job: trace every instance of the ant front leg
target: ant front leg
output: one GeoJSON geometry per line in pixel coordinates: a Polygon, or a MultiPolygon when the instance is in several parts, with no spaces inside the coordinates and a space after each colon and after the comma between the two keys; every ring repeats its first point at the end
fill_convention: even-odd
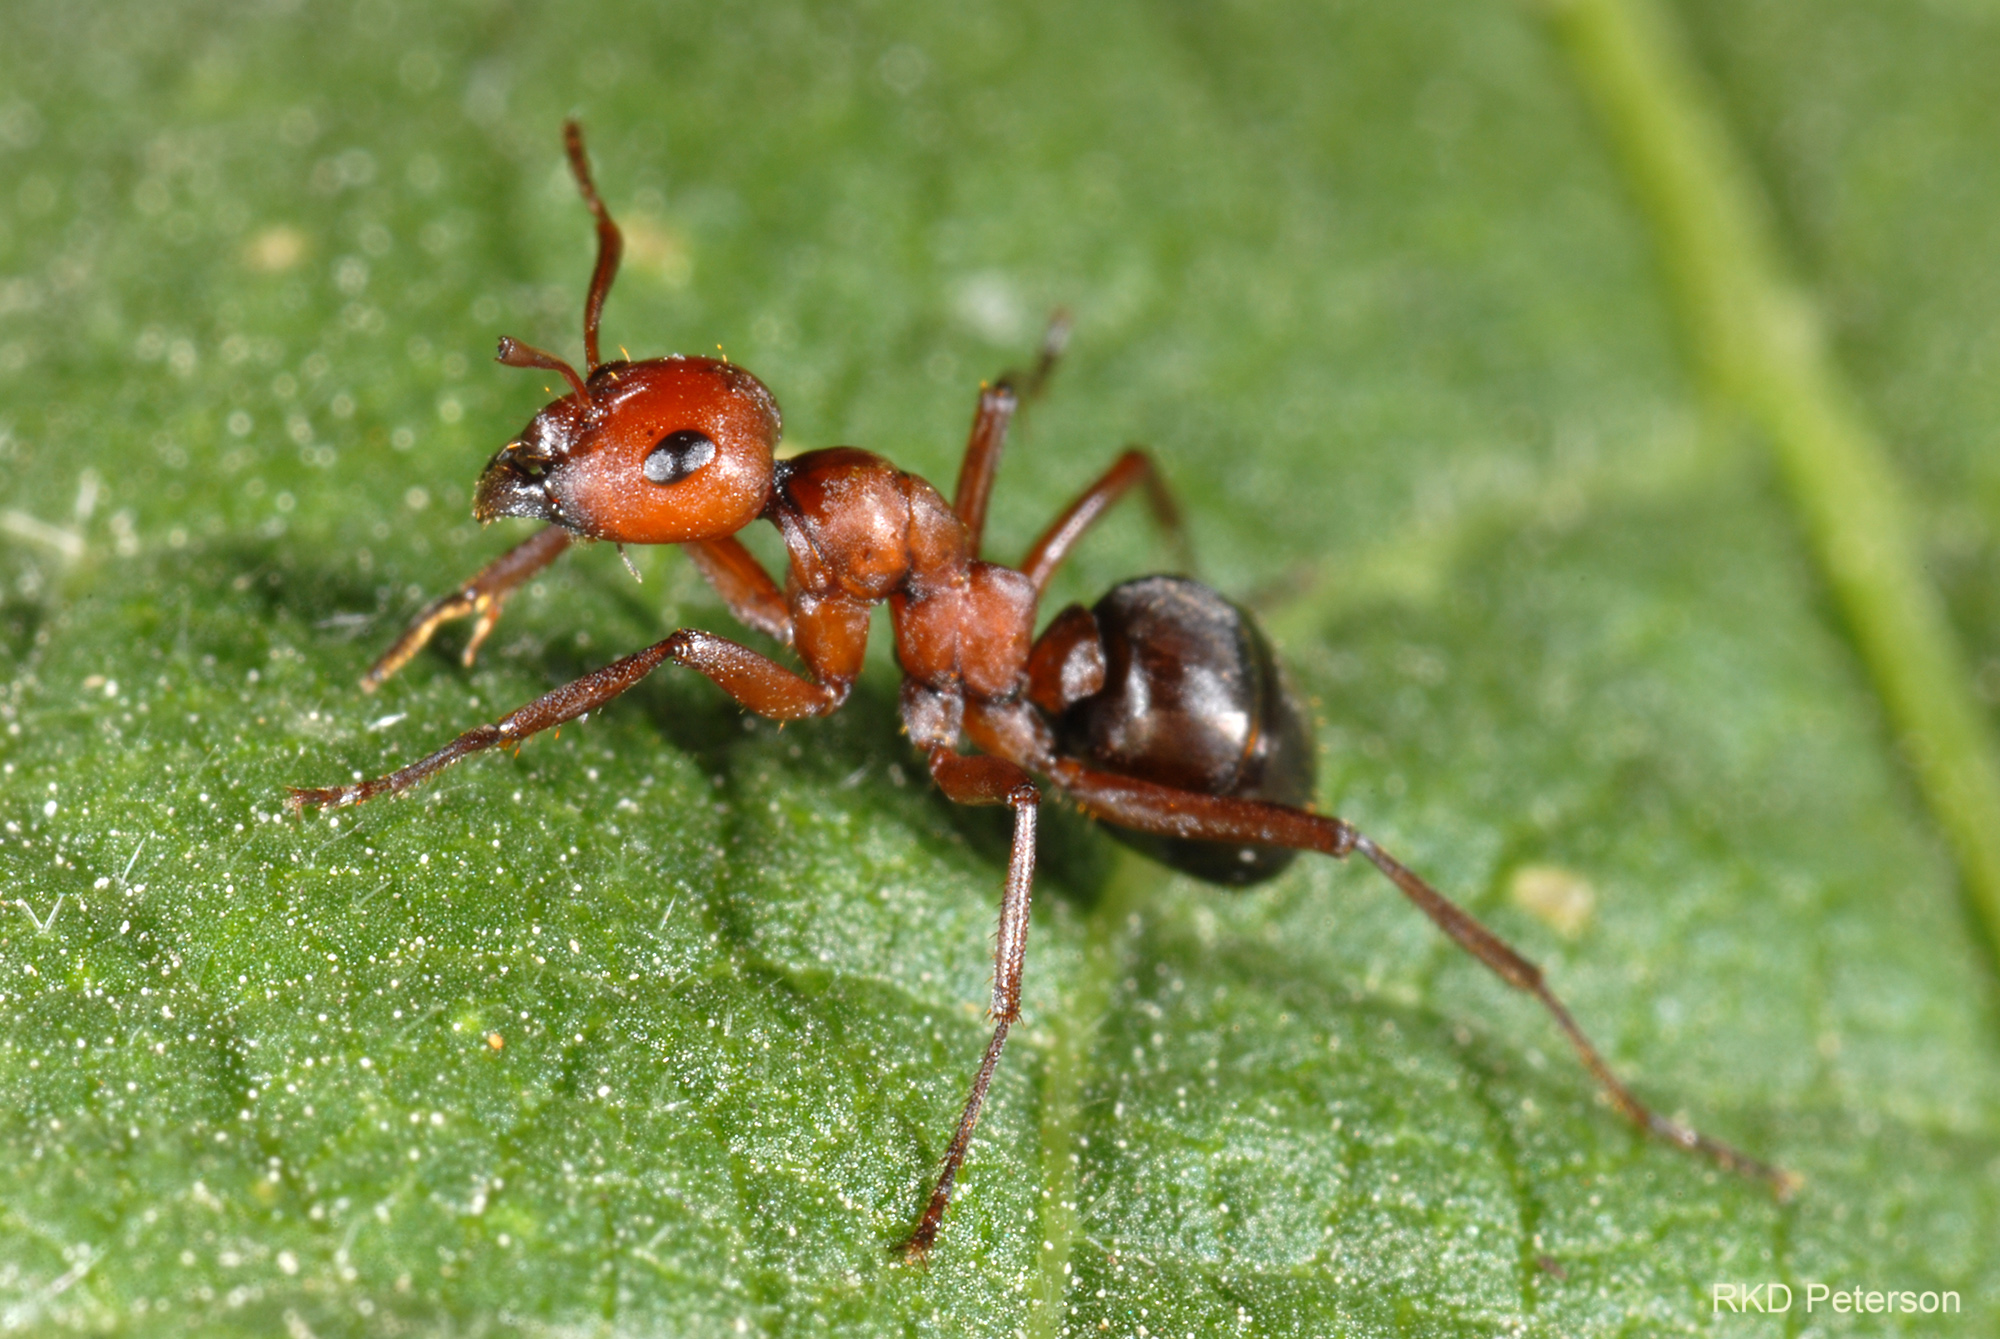
{"type": "Polygon", "coordinates": [[[344,807],[405,790],[463,758],[494,747],[518,743],[602,707],[669,661],[703,674],[749,710],[771,719],[786,721],[827,714],[843,704],[862,663],[867,633],[867,607],[854,602],[826,600],[808,605],[808,616],[799,619],[801,651],[819,678],[807,678],[735,642],[698,629],[681,629],[659,642],[556,689],[496,722],[475,727],[435,752],[392,773],[356,783],[322,788],[291,788],[286,803],[295,813],[307,807],[344,807]]]}
{"type": "Polygon", "coordinates": [[[455,591],[439,598],[418,613],[391,647],[378,658],[361,680],[363,691],[372,692],[405,665],[426,645],[443,622],[474,615],[477,619],[462,655],[462,663],[470,668],[478,650],[496,626],[505,600],[514,590],[561,555],[572,543],[571,531],[553,523],[495,559],[455,591]]]}
{"type": "Polygon", "coordinates": [[[1029,775],[1015,764],[991,756],[958,754],[941,744],[929,750],[929,770],[942,791],[952,802],[970,805],[1008,804],[1015,813],[1013,838],[996,942],[991,1012],[995,1027],[945,1156],[943,1167],[917,1228],[897,1247],[904,1256],[921,1261],[933,1246],[980,1115],[1009,1030],[1019,1013],[1035,861],[1039,791],[1029,775]]]}
{"type": "Polygon", "coordinates": [[[683,546],[692,561],[739,622],[790,647],[795,639],[791,612],[783,594],[766,569],[742,543],[731,536],[687,542],[683,546]]]}
{"type": "Polygon", "coordinates": [[[1359,851],[1448,936],[1511,987],[1535,998],[1544,1006],[1613,1105],[1640,1130],[1677,1147],[1702,1154],[1732,1172],[1768,1183],[1781,1201],[1789,1198],[1801,1183],[1796,1174],[1774,1167],[1652,1110],[1620,1081],[1546,981],[1540,968],[1345,821],[1278,804],[1200,794],[1093,770],[1071,759],[1055,759],[1046,768],[1054,779],[1093,816],[1139,831],[1188,839],[1254,843],[1317,851],[1340,859],[1359,851]]]}

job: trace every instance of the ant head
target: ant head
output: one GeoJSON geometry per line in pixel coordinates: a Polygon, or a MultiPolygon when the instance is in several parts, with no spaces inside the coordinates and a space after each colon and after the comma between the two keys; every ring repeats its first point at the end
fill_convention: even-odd
{"type": "MultiPolygon", "coordinates": [[[[636,544],[671,543],[730,535],[761,515],[767,503],[781,423],[776,403],[761,382],[739,367],[714,359],[676,356],[637,363],[615,362],[598,365],[576,393],[551,403],[490,460],[477,485],[473,512],[480,521],[515,515],[552,521],[589,538],[636,544]]],[[[509,340],[502,345],[502,361],[515,348],[509,340]]]]}
{"type": "Polygon", "coordinates": [[[497,357],[504,365],[558,371],[575,392],[550,404],[490,460],[475,489],[474,514],[482,522],[508,515],[552,521],[586,537],[624,543],[673,543],[731,535],[764,512],[781,424],[775,400],[754,376],[726,362],[684,355],[635,363],[599,360],[599,319],[622,253],[622,239],[592,182],[579,125],[564,124],[566,156],[596,224],[599,251],[585,304],[584,336],[588,381],[561,359],[503,336],[497,357]]]}

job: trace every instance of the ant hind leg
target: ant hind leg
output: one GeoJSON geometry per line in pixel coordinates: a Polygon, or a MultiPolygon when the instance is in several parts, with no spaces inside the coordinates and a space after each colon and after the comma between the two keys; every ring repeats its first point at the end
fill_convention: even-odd
{"type": "Polygon", "coordinates": [[[1542,971],[1480,922],[1343,820],[1272,803],[1200,794],[1098,771],[1070,759],[1053,759],[1046,769],[1055,781],[1092,815],[1135,830],[1180,838],[1256,843],[1316,851],[1341,859],[1358,851],[1449,937],[1511,987],[1535,998],[1543,1005],[1613,1105],[1640,1130],[1674,1146],[1706,1156],[1729,1171],[1766,1182],[1781,1201],[1790,1198],[1802,1182],[1796,1174],[1765,1163],[1650,1109],[1617,1077],[1562,1002],[1547,985],[1542,971]]]}
{"type": "Polygon", "coordinates": [[[1072,548],[1134,485],[1143,485],[1154,520],[1167,537],[1184,572],[1192,574],[1195,564],[1179,509],[1150,454],[1134,446],[1123,452],[1110,468],[1073,501],[1044,532],[1021,563],[1020,570],[1029,577],[1038,594],[1044,590],[1072,548]]]}

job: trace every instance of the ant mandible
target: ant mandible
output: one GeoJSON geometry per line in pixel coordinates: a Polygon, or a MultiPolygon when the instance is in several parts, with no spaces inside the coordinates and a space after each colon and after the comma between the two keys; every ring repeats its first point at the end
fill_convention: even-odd
{"type": "MultiPolygon", "coordinates": [[[[601,360],[598,324],[623,245],[590,175],[579,124],[565,124],[567,159],[596,224],[598,252],[584,310],[585,377],[558,357],[503,336],[498,362],[559,373],[570,387],[489,460],[475,488],[475,518],[526,517],[550,523],[421,612],[361,681],[370,692],[409,661],[447,619],[475,618],[463,660],[469,666],[512,592],[581,537],[623,544],[680,544],[739,621],[793,649],[806,674],[705,630],[685,629],[586,675],[388,775],[354,784],[290,791],[289,806],[345,806],[409,788],[465,756],[522,740],[602,707],[666,662],[699,671],[747,709],[780,722],[826,715],[843,705],[862,667],[872,605],[887,600],[902,668],[901,718],[941,791],[956,804],[1010,806],[1015,817],[995,955],[991,1035],[923,1215],[899,1249],[921,1259],[934,1243],[1021,998],[1042,779],[1155,859],[1208,880],[1239,887],[1271,878],[1301,851],[1366,858],[1449,937],[1511,986],[1540,1000],[1615,1107],[1644,1132],[1789,1193],[1797,1178],[1649,1109],[1614,1074],[1530,961],[1341,818],[1313,813],[1314,742],[1265,638],[1246,612],[1194,580],[1158,575],[1122,583],[1090,609],[1071,604],[1035,637],[1038,600],[1075,543],[1121,496],[1142,485],[1162,526],[1177,533],[1175,508],[1149,455],[1130,448],[1055,519],[1016,569],[980,558],[989,490],[1021,395],[1006,379],[982,390],[953,500],[873,453],[843,446],[776,460],[780,410],[760,380],[727,361],[680,355],[638,362],[601,360]],[[782,588],[734,535],[761,518],[780,530],[789,562],[782,588]]],[[[1045,377],[1063,341],[1058,318],[1030,385],[1045,377]]]]}

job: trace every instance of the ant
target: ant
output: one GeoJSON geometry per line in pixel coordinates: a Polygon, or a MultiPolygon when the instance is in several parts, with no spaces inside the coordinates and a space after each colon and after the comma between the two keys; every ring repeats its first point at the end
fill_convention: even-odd
{"type": "MultiPolygon", "coordinates": [[[[1178,534],[1178,515],[1155,464],[1143,450],[1128,449],[1049,525],[1016,568],[980,558],[990,487],[1022,395],[1007,378],[982,389],[953,499],[873,453],[844,446],[775,459],[782,421],[774,397],[752,373],[725,361],[680,354],[637,362],[600,358],[599,319],[622,253],[622,237],[595,188],[578,123],[564,126],[567,159],[596,225],[598,248],[583,315],[587,377],[558,357],[503,336],[498,362],[559,373],[570,387],[487,462],[472,505],[478,521],[517,516],[550,523],[421,612],[361,680],[370,692],[410,661],[446,620],[476,619],[462,658],[469,666],[511,592],[581,539],[682,546],[739,622],[793,649],[804,674],[704,629],[685,629],[571,682],[387,775],[357,783],[289,792],[289,807],[342,807],[407,789],[467,755],[512,744],[601,708],[666,662],[700,672],[747,709],[780,722],[827,715],[844,704],[862,667],[872,606],[888,601],[902,679],[901,720],[943,794],[957,804],[1010,806],[1014,830],[999,919],[988,1042],[922,1217],[898,1250],[920,1260],[933,1248],[1021,998],[1042,779],[1132,845],[1178,870],[1238,888],[1273,878],[1302,851],[1366,858],[1449,937],[1512,987],[1541,1001],[1613,1105],[1642,1131],[1790,1194],[1799,1179],[1649,1109],[1615,1075],[1531,962],[1344,820],[1313,812],[1315,745],[1269,644],[1247,611],[1183,576],[1152,575],[1120,584],[1091,608],[1071,604],[1035,636],[1038,601],[1074,545],[1123,495],[1142,486],[1163,529],[1178,534]],[[782,588],[734,535],[760,518],[778,527],[789,559],[782,588]]],[[[1045,381],[1068,329],[1058,314],[1025,391],[1045,381]]]]}

